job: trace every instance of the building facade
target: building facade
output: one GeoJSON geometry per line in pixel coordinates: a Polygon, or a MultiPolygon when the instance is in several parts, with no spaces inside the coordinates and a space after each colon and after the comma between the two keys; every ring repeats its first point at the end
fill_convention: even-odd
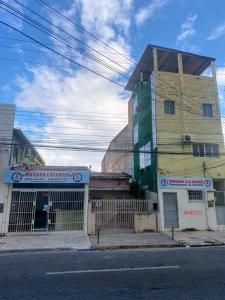
{"type": "Polygon", "coordinates": [[[112,141],[111,141],[109,146],[102,161],[101,169],[103,173],[104,172],[124,173],[126,174],[133,175],[133,152],[132,154],[133,148],[133,126],[132,121],[133,107],[132,96],[128,103],[128,125],[124,127],[112,141]]]}
{"type": "Polygon", "coordinates": [[[1,235],[4,231],[5,221],[6,216],[5,214],[7,202],[8,200],[9,190],[8,186],[4,184],[4,174],[5,170],[9,168],[11,154],[12,142],[13,132],[15,113],[15,107],[14,105],[10,105],[0,104],[1,121],[0,124],[0,233],[1,235]]]}
{"type": "Polygon", "coordinates": [[[128,125],[126,127],[122,129],[119,133],[111,142],[108,148],[102,161],[102,165],[101,168],[102,172],[110,172],[119,173],[132,174],[133,166],[133,157],[132,152],[133,144],[131,138],[132,131],[130,129],[128,125]]]}
{"type": "Polygon", "coordinates": [[[90,172],[87,167],[79,166],[62,167],[56,166],[45,166],[42,158],[30,141],[26,137],[20,129],[14,129],[15,109],[15,105],[0,105],[1,118],[0,129],[0,235],[11,233],[15,234],[39,232],[65,231],[70,230],[81,230],[87,233],[87,213],[89,190],[89,182],[90,172]]]}
{"type": "Polygon", "coordinates": [[[13,143],[10,160],[10,164],[11,166],[24,165],[44,165],[45,163],[42,157],[22,131],[22,130],[14,128],[13,130],[13,134],[12,145],[13,143]]]}
{"type": "Polygon", "coordinates": [[[210,192],[213,188],[220,192],[224,190],[225,175],[224,160],[224,142],[223,138],[214,58],[202,56],[152,45],[148,45],[127,84],[126,89],[132,92],[133,112],[134,162],[134,177],[142,186],[147,187],[151,191],[158,191],[158,196],[162,230],[173,227],[183,229],[192,227],[198,229],[214,229],[216,225],[215,203],[210,192]],[[194,184],[187,185],[184,179],[189,179],[194,184]],[[181,182],[181,184],[165,184],[169,182],[181,182]],[[207,182],[213,183],[207,186],[207,182]]]}
{"type": "Polygon", "coordinates": [[[91,174],[89,186],[89,200],[112,199],[127,199],[131,198],[129,183],[130,176],[126,174],[121,173],[99,172],[92,172],[91,174]]]}

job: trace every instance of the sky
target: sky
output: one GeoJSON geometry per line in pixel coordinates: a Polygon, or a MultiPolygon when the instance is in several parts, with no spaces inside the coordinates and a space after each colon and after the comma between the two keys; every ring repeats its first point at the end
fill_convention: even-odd
{"type": "Polygon", "coordinates": [[[35,145],[52,145],[48,148],[38,147],[38,150],[48,165],[82,165],[91,166],[93,170],[100,170],[101,162],[104,152],[110,141],[127,123],[127,102],[131,94],[125,91],[123,87],[126,83],[147,44],[155,44],[217,58],[217,77],[221,107],[221,114],[225,116],[225,1],[219,0],[98,0],[43,0],[56,10],[51,10],[40,0],[2,0],[0,6],[0,48],[0,103],[15,103],[17,108],[15,127],[21,128],[35,145]],[[15,15],[19,10],[20,16],[26,16],[43,25],[45,32],[41,31],[3,9],[11,10],[13,6],[15,15]],[[87,146],[102,150],[97,152],[84,150],[87,146]],[[92,70],[109,79],[108,80],[86,69],[92,70]],[[83,148],[79,151],[65,148],[83,148]]]}

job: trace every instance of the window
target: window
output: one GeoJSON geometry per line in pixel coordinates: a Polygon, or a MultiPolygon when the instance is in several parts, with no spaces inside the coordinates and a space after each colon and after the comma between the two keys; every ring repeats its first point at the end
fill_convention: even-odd
{"type": "Polygon", "coordinates": [[[175,102],[170,100],[165,100],[164,103],[164,113],[166,114],[170,114],[174,115],[175,113],[175,102]]]}
{"type": "Polygon", "coordinates": [[[144,145],[144,146],[140,148],[140,167],[141,169],[146,168],[146,167],[151,165],[151,145],[149,141],[148,143],[144,145]]]}
{"type": "Polygon", "coordinates": [[[213,117],[212,104],[208,104],[204,103],[202,104],[203,116],[206,117],[213,117]]]}
{"type": "Polygon", "coordinates": [[[137,112],[137,109],[138,105],[137,96],[135,96],[133,100],[133,114],[134,116],[137,112]]]}
{"type": "Polygon", "coordinates": [[[194,143],[193,145],[192,143],[193,152],[193,156],[196,157],[219,157],[219,145],[217,144],[200,144],[194,143]]]}
{"type": "Polygon", "coordinates": [[[134,127],[134,144],[137,144],[138,142],[138,125],[137,123],[134,127]]]}
{"type": "Polygon", "coordinates": [[[203,195],[202,191],[194,190],[188,190],[189,200],[203,200],[203,195]]]}

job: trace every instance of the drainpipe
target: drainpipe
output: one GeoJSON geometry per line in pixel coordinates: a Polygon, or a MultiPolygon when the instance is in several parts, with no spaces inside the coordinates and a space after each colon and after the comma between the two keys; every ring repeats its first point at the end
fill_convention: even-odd
{"type": "Polygon", "coordinates": [[[205,207],[206,215],[207,229],[209,230],[210,229],[209,226],[209,222],[208,207],[208,202],[207,195],[207,191],[206,190],[204,191],[205,197],[205,207]]]}
{"type": "Polygon", "coordinates": [[[205,178],[207,176],[205,175],[206,173],[207,168],[206,165],[205,161],[203,161],[203,173],[205,178]]]}

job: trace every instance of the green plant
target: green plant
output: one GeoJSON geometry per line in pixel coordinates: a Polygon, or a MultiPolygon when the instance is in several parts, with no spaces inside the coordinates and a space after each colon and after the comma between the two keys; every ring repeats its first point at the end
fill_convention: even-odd
{"type": "Polygon", "coordinates": [[[129,184],[130,193],[134,198],[139,199],[137,198],[141,199],[145,199],[145,191],[141,188],[139,184],[136,180],[132,180],[129,184]]]}

